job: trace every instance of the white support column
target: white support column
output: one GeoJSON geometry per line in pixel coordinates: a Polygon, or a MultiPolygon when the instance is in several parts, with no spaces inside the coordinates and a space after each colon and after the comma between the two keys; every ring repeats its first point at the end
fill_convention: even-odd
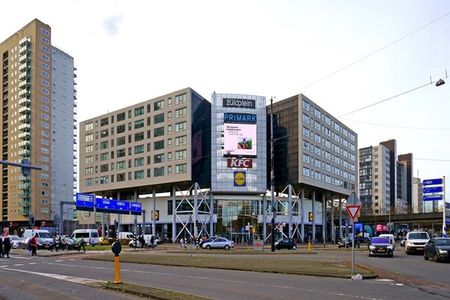
{"type": "Polygon", "coordinates": [[[315,243],[316,230],[316,226],[315,219],[316,221],[315,206],[316,194],[315,189],[312,194],[312,212],[313,216],[312,221],[312,242],[315,243]]]}
{"type": "Polygon", "coordinates": [[[212,191],[210,194],[210,229],[209,233],[211,237],[212,236],[214,235],[214,230],[213,232],[214,226],[214,197],[212,191]]]}
{"type": "Polygon", "coordinates": [[[302,187],[301,192],[300,204],[301,218],[301,238],[302,244],[305,240],[304,221],[304,190],[302,187]]]}
{"type": "Polygon", "coordinates": [[[156,222],[155,218],[156,204],[156,191],[157,190],[153,189],[153,207],[152,214],[151,219],[152,217],[152,234],[155,235],[156,235],[156,222]]]}
{"type": "Polygon", "coordinates": [[[288,232],[289,238],[292,238],[293,217],[292,206],[292,187],[289,183],[288,190],[288,209],[289,227],[288,232]]]}
{"type": "Polygon", "coordinates": [[[198,232],[197,224],[198,216],[198,185],[196,181],[194,184],[194,202],[193,221],[193,233],[194,238],[197,238],[198,232]]]}
{"type": "Polygon", "coordinates": [[[175,186],[172,186],[172,242],[175,243],[176,241],[177,232],[176,216],[176,191],[175,186]]]}

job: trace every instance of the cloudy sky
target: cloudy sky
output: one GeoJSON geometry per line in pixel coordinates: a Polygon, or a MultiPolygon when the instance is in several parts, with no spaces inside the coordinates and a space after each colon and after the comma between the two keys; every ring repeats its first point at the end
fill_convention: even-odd
{"type": "Polygon", "coordinates": [[[399,154],[412,152],[414,156],[414,175],[426,179],[445,176],[450,179],[450,79],[446,78],[446,72],[450,74],[450,1],[428,0],[335,1],[331,0],[305,1],[298,0],[256,1],[233,0],[223,1],[202,0],[182,1],[121,1],[44,1],[3,1],[0,23],[0,40],[4,40],[36,17],[52,27],[52,44],[73,56],[77,67],[78,117],[80,121],[186,87],[191,87],[209,100],[212,92],[253,94],[282,99],[302,92],[359,134],[359,147],[375,145],[384,140],[396,139],[399,154]],[[433,83],[441,77],[448,83],[437,88],[433,83]],[[377,105],[359,110],[379,101],[377,105]]]}

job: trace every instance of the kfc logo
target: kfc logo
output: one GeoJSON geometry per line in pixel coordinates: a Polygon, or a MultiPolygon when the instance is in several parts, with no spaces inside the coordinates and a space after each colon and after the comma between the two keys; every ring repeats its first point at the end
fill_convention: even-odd
{"type": "Polygon", "coordinates": [[[248,159],[230,158],[228,159],[227,160],[227,167],[230,168],[252,168],[252,159],[246,158],[248,159]]]}

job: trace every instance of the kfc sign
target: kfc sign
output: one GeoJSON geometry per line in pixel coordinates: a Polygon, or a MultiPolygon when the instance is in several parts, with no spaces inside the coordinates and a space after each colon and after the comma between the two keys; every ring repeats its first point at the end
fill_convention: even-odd
{"type": "Polygon", "coordinates": [[[227,161],[227,167],[230,168],[252,168],[252,159],[248,158],[244,159],[234,158],[228,158],[227,161]]]}

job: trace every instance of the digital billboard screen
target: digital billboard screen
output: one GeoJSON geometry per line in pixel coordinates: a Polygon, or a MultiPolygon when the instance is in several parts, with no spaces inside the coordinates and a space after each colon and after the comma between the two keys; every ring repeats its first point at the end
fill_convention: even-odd
{"type": "Polygon", "coordinates": [[[224,156],[234,156],[257,157],[257,128],[256,115],[252,114],[234,113],[224,113],[224,156]]]}

